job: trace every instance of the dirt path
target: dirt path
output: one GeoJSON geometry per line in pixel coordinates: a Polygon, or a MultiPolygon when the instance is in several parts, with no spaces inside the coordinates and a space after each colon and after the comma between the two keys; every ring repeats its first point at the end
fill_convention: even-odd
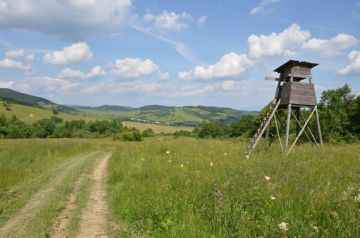
{"type": "Polygon", "coordinates": [[[47,205],[49,195],[56,191],[57,187],[62,184],[67,175],[87,160],[89,157],[94,155],[94,153],[87,153],[89,154],[74,157],[61,166],[57,168],[54,172],[54,178],[42,189],[33,195],[32,197],[22,209],[21,209],[0,228],[0,237],[22,237],[16,234],[21,234],[22,231],[27,228],[33,218],[37,215],[37,211],[41,208],[47,205]]]}
{"type": "Polygon", "coordinates": [[[68,227],[71,217],[73,211],[78,207],[77,202],[78,193],[80,189],[81,185],[83,181],[83,177],[80,177],[76,182],[74,186],[74,188],[70,196],[65,208],[60,214],[57,218],[55,223],[54,224],[52,229],[52,233],[51,237],[54,238],[63,238],[67,237],[68,231],[68,227]]]}
{"type": "Polygon", "coordinates": [[[80,228],[78,233],[77,238],[107,237],[108,237],[107,231],[108,225],[107,219],[108,215],[108,210],[105,197],[106,196],[105,185],[105,181],[107,170],[108,161],[112,154],[107,154],[104,158],[100,159],[96,166],[92,176],[93,182],[87,206],[81,217],[80,228]]]}

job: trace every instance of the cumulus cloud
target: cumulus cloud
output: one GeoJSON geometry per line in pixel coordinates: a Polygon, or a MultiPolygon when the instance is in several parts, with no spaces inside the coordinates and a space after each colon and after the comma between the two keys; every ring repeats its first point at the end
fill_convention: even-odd
{"type": "Polygon", "coordinates": [[[178,73],[178,79],[189,80],[193,78],[202,79],[207,79],[220,78],[224,79],[228,78],[239,77],[266,57],[278,57],[294,55],[311,36],[310,32],[301,29],[299,25],[293,24],[279,33],[274,33],[267,35],[251,35],[248,39],[248,53],[236,53],[232,52],[224,55],[218,62],[212,65],[205,66],[199,65],[192,70],[178,73]]]}
{"type": "Polygon", "coordinates": [[[207,19],[207,16],[202,16],[197,19],[196,19],[190,14],[186,12],[178,13],[166,10],[161,13],[157,15],[156,15],[149,13],[143,16],[144,20],[144,21],[153,25],[153,27],[162,32],[171,32],[173,31],[178,32],[187,29],[191,24],[195,24],[196,23],[200,26],[206,23],[207,19]]]}
{"type": "Polygon", "coordinates": [[[0,69],[10,69],[14,70],[25,71],[30,69],[30,66],[26,65],[22,62],[6,58],[2,60],[0,60],[0,69]]]}
{"type": "Polygon", "coordinates": [[[182,80],[191,80],[192,78],[192,72],[190,71],[182,71],[184,72],[179,72],[178,74],[178,78],[182,80]]]}
{"type": "Polygon", "coordinates": [[[216,64],[208,66],[199,66],[195,67],[194,74],[195,77],[201,79],[222,78],[229,77],[233,77],[238,76],[246,71],[250,67],[255,63],[248,58],[247,54],[237,54],[232,52],[223,56],[216,64]]]}
{"type": "Polygon", "coordinates": [[[341,33],[332,38],[329,39],[325,39],[313,38],[308,41],[304,43],[303,48],[320,54],[324,56],[336,56],[340,54],[345,50],[350,48],[353,47],[358,44],[358,39],[356,38],[352,35],[341,33]]]}
{"type": "Polygon", "coordinates": [[[9,59],[15,59],[19,58],[24,57],[25,53],[24,49],[15,49],[13,50],[9,50],[5,52],[5,57],[9,59]]]}
{"type": "Polygon", "coordinates": [[[268,7],[273,4],[280,2],[280,0],[261,0],[257,6],[255,8],[251,9],[250,14],[251,15],[255,15],[261,12],[262,12],[268,7]]]}
{"type": "Polygon", "coordinates": [[[348,64],[343,68],[338,71],[338,74],[341,75],[359,74],[360,74],[360,51],[352,51],[348,56],[348,64]]]}
{"type": "Polygon", "coordinates": [[[235,77],[239,76],[246,71],[252,66],[253,66],[255,62],[248,58],[247,54],[237,54],[232,52],[223,56],[218,62],[212,65],[206,66],[196,66],[193,71],[183,72],[179,73],[178,77],[181,79],[189,80],[193,77],[199,79],[205,79],[222,78],[235,77]]]}
{"type": "Polygon", "coordinates": [[[154,73],[159,72],[159,67],[153,62],[149,59],[147,59],[143,60],[138,58],[124,58],[126,59],[121,59],[117,60],[113,66],[113,72],[118,76],[124,78],[137,78],[154,74],[154,73]]]}
{"type": "Polygon", "coordinates": [[[51,64],[59,65],[74,64],[79,63],[83,61],[91,59],[93,56],[93,54],[88,45],[84,42],[80,42],[64,48],[63,50],[50,52],[45,54],[44,57],[44,62],[51,64]]]}
{"type": "Polygon", "coordinates": [[[62,70],[58,76],[59,78],[68,79],[73,79],[77,80],[79,79],[81,80],[104,76],[106,73],[104,69],[100,66],[95,66],[87,73],[85,73],[79,70],[75,70],[70,68],[66,68],[62,70]]]}
{"type": "Polygon", "coordinates": [[[129,10],[132,5],[132,0],[25,0],[0,0],[0,29],[23,29],[33,31],[58,35],[66,37],[82,37],[103,32],[114,32],[118,31],[119,27],[126,22],[129,10]]]}
{"type": "Polygon", "coordinates": [[[252,35],[248,38],[249,50],[249,56],[253,58],[260,58],[268,56],[287,56],[295,54],[295,50],[299,48],[303,43],[311,37],[311,33],[309,31],[305,31],[301,30],[300,25],[294,24],[289,27],[283,31],[279,33],[273,33],[269,35],[262,35],[258,36],[256,35],[252,35]]]}
{"type": "Polygon", "coordinates": [[[163,11],[161,14],[157,15],[150,14],[150,13],[145,15],[144,18],[145,21],[151,23],[158,29],[162,31],[180,31],[185,29],[188,28],[188,24],[193,21],[193,17],[188,13],[184,12],[180,13],[171,12],[167,11],[163,11]]]}

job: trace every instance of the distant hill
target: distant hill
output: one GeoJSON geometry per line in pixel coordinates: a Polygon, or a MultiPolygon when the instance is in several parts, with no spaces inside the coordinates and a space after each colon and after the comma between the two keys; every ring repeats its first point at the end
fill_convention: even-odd
{"type": "Polygon", "coordinates": [[[40,97],[27,94],[16,91],[11,89],[5,88],[0,88],[0,100],[5,101],[16,103],[27,106],[33,106],[47,108],[56,108],[56,110],[63,112],[70,113],[74,113],[77,111],[71,107],[66,106],[57,104],[47,99],[40,97]]]}
{"type": "Polygon", "coordinates": [[[220,107],[198,106],[191,106],[177,107],[157,105],[142,106],[144,107],[135,108],[119,106],[82,107],[75,106],[76,109],[87,113],[94,114],[99,113],[119,117],[125,120],[149,123],[162,124],[174,125],[195,126],[204,121],[220,121],[226,123],[230,123],[237,122],[243,115],[254,114],[257,112],[235,110],[235,109],[220,107]]]}
{"type": "Polygon", "coordinates": [[[248,111],[242,111],[230,108],[205,106],[186,106],[180,107],[156,105],[149,105],[137,108],[124,106],[110,105],[105,105],[96,107],[84,106],[70,106],[60,105],[44,98],[31,95],[4,88],[0,88],[0,100],[15,103],[24,107],[18,107],[18,112],[14,111],[15,115],[32,115],[31,110],[40,112],[39,109],[43,110],[41,114],[44,115],[49,115],[54,108],[64,116],[69,115],[69,118],[80,117],[90,118],[94,119],[117,118],[130,121],[147,123],[186,126],[195,126],[204,121],[218,121],[226,123],[230,123],[237,122],[242,116],[250,114],[256,114],[256,112],[248,111]],[[26,111],[26,113],[19,112],[22,110],[26,111]]]}
{"type": "Polygon", "coordinates": [[[54,105],[56,104],[44,98],[43,98],[19,92],[16,91],[11,89],[5,88],[0,88],[0,99],[12,102],[15,102],[23,105],[34,106],[54,105]]]}

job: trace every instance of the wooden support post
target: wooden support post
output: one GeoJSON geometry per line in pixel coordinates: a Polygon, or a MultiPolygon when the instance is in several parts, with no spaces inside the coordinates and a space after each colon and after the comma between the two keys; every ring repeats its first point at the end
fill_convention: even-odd
{"type": "Polygon", "coordinates": [[[295,140],[288,151],[287,150],[287,155],[290,154],[290,153],[296,144],[299,139],[306,128],[312,117],[314,113],[317,109],[317,106],[315,106],[315,107],[306,121],[300,132],[297,136],[295,140]]]}
{"type": "MultiPolygon", "coordinates": [[[[299,107],[297,108],[296,108],[295,112],[295,116],[296,120],[300,122],[301,120],[301,114],[300,107],[299,107]]],[[[297,135],[300,131],[301,129],[301,125],[300,127],[297,123],[296,126],[297,124],[296,129],[296,130],[297,135]]]]}
{"type": "Polygon", "coordinates": [[[283,151],[284,153],[284,149],[282,143],[279,129],[278,120],[275,112],[274,119],[276,120],[274,120],[275,122],[277,133],[278,138],[282,153],[283,151]]]}
{"type": "MultiPolygon", "coordinates": [[[[308,130],[312,138],[312,139],[317,146],[319,146],[319,144],[318,144],[316,139],[314,135],[309,127],[307,127],[308,130]]],[[[296,117],[294,117],[299,127],[302,128],[303,125],[301,123],[296,117]]],[[[304,132],[306,135],[310,140],[311,142],[311,139],[306,132],[306,131],[304,132]]]]}
{"type": "Polygon", "coordinates": [[[288,106],[288,114],[287,118],[286,131],[285,149],[286,152],[288,150],[289,142],[290,129],[291,115],[292,106],[290,103],[288,106]]]}
{"type": "Polygon", "coordinates": [[[267,120],[263,128],[258,128],[261,130],[255,139],[254,144],[252,145],[248,154],[246,157],[249,158],[252,152],[256,147],[259,141],[263,135],[265,131],[271,122],[280,104],[280,100],[278,100],[270,116],[267,120]]]}
{"type": "Polygon", "coordinates": [[[323,141],[322,136],[321,128],[319,115],[317,107],[316,108],[316,118],[318,130],[320,144],[323,145],[323,141]]]}

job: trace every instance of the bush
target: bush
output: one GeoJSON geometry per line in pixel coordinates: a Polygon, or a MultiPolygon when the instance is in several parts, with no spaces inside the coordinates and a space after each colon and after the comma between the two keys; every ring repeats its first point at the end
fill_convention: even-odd
{"type": "Polygon", "coordinates": [[[142,132],[142,137],[151,137],[155,136],[155,135],[154,131],[150,128],[145,130],[142,132]]]}
{"type": "Polygon", "coordinates": [[[191,131],[179,130],[180,131],[176,131],[174,134],[174,137],[178,138],[179,137],[189,137],[193,136],[193,133],[191,131]]]}
{"type": "Polygon", "coordinates": [[[121,135],[121,139],[124,141],[142,141],[143,139],[141,133],[137,130],[132,130],[134,131],[125,132],[121,135]]]}

